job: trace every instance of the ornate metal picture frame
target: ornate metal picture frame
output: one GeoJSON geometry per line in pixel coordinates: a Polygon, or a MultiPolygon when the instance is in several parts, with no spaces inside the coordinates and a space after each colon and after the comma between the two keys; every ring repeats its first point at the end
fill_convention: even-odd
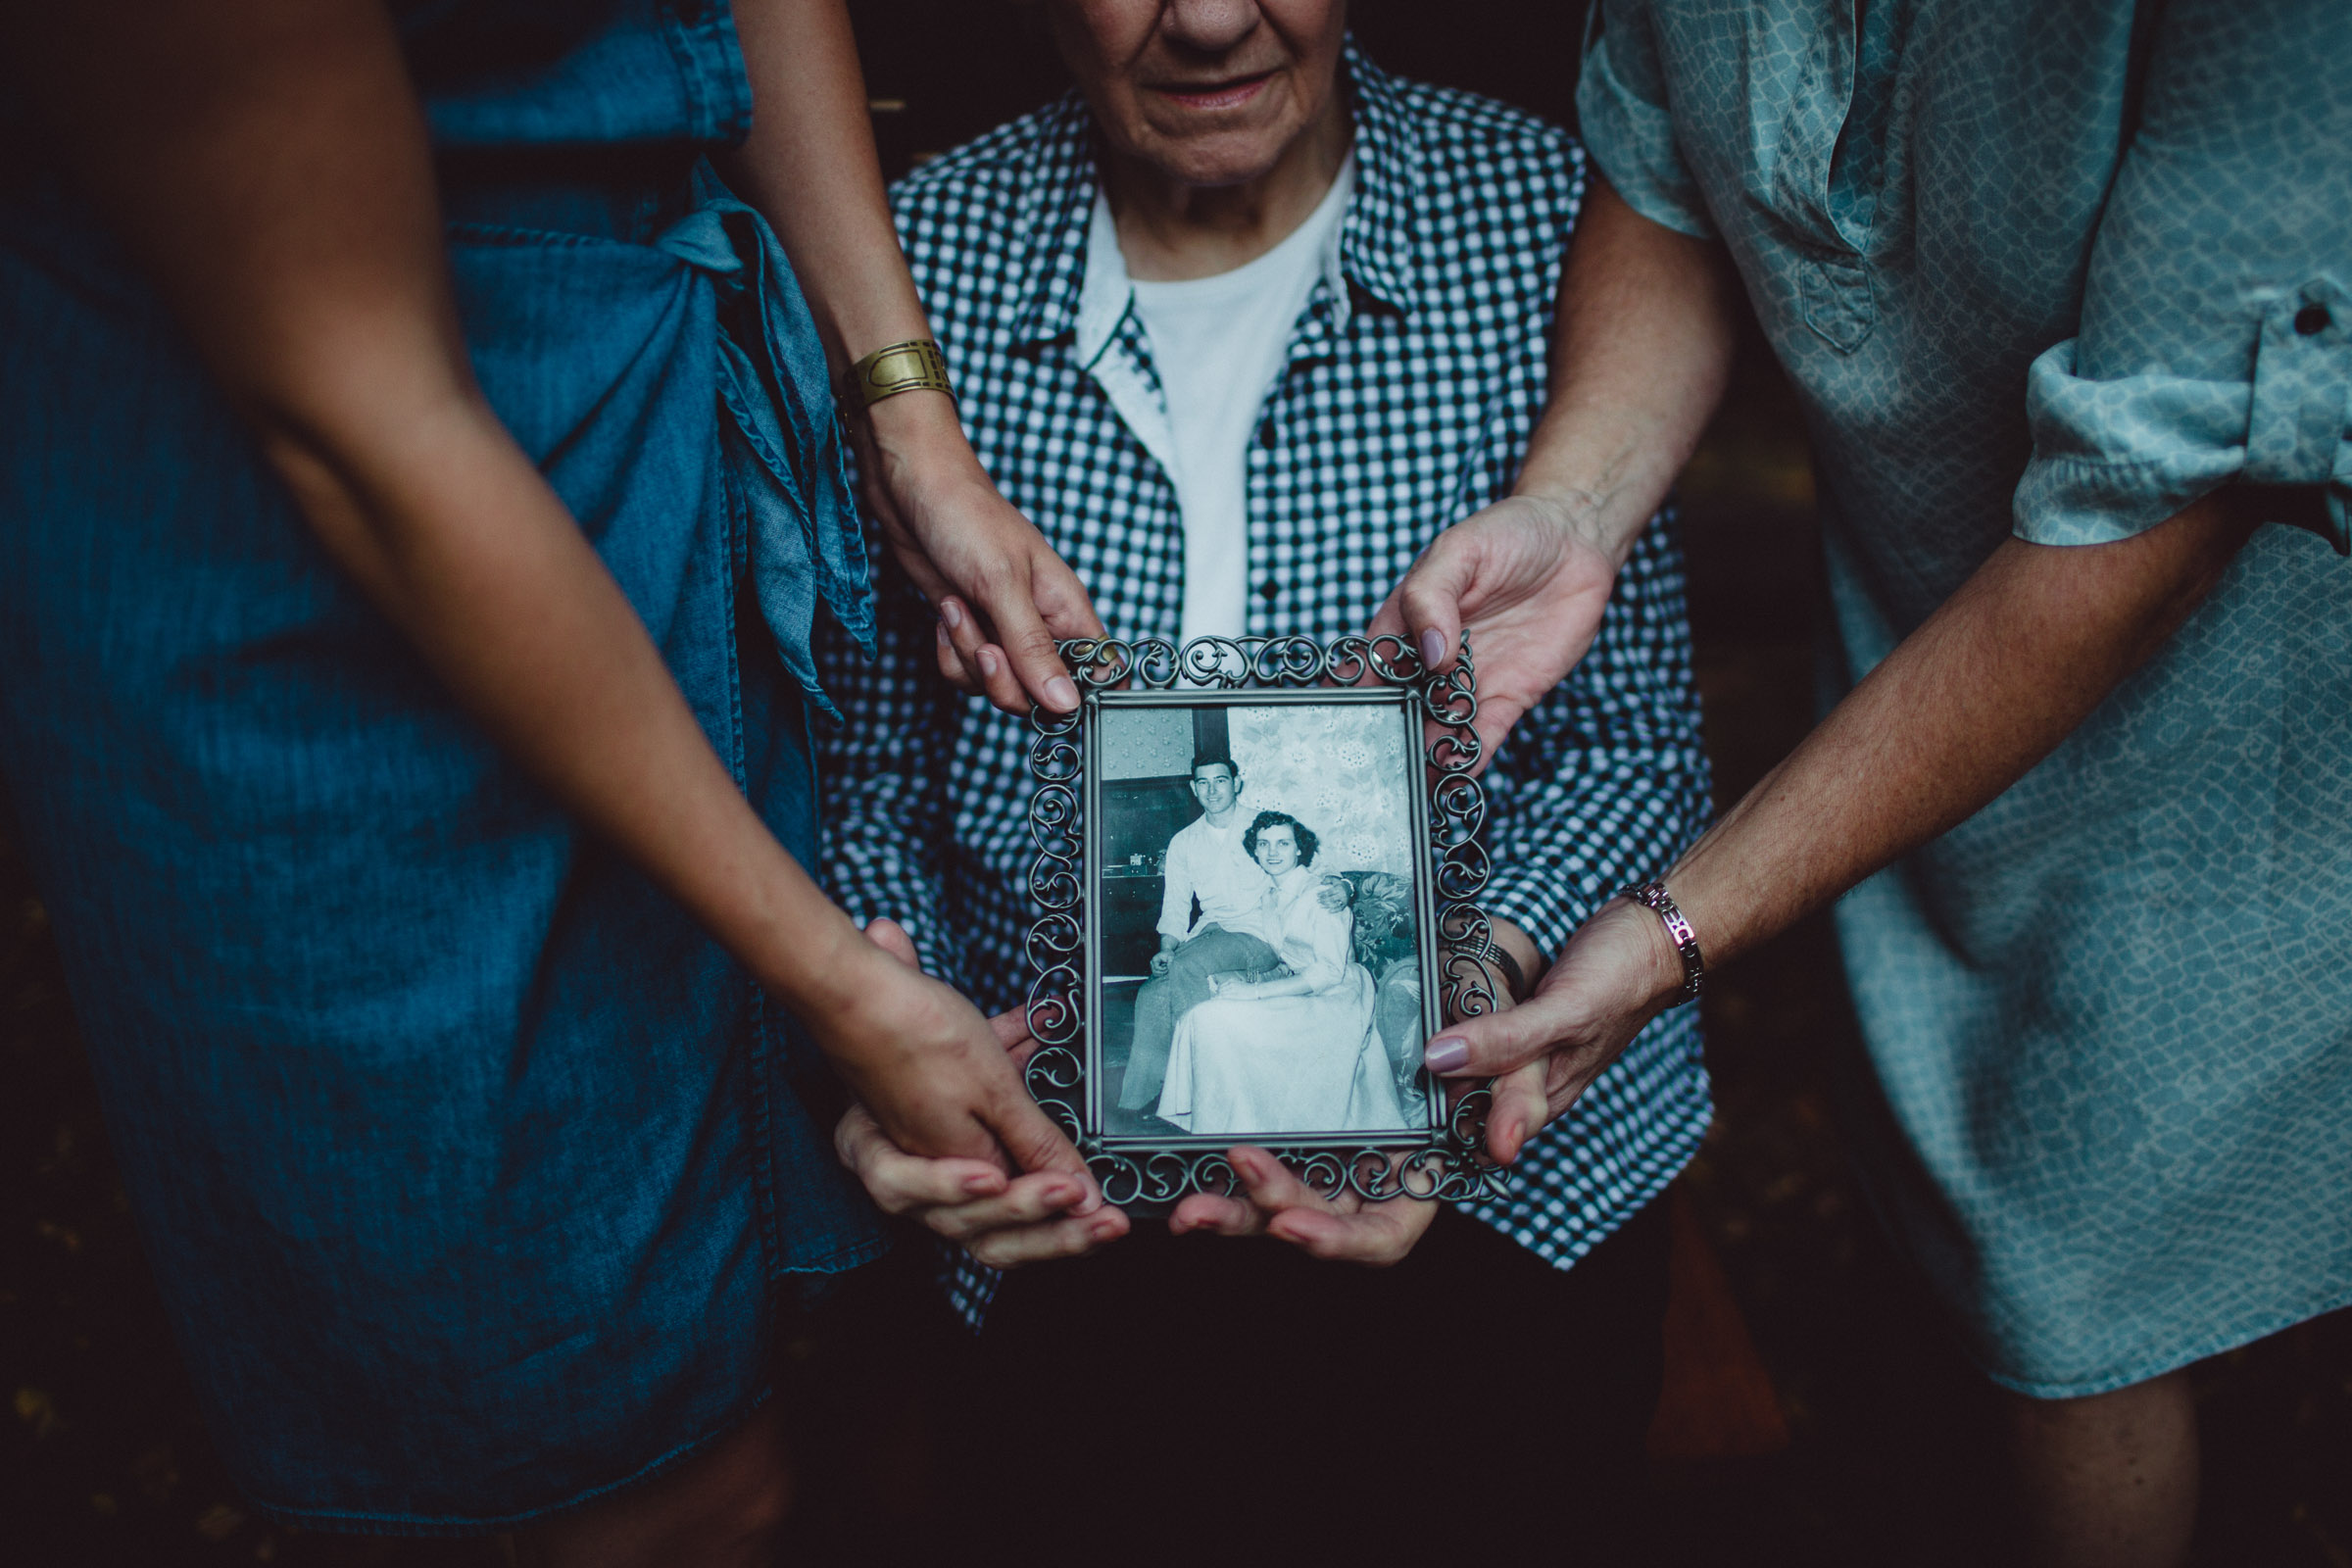
{"type": "Polygon", "coordinates": [[[1238,1143],[1263,1146],[1327,1198],[1350,1190],[1364,1199],[1464,1200],[1500,1193],[1506,1177],[1478,1153],[1491,1094],[1476,1084],[1452,1097],[1421,1078],[1427,1118],[1395,1131],[1328,1131],[1250,1135],[1136,1130],[1104,1103],[1102,1086],[1106,855],[1102,768],[1089,763],[1106,714],[1122,709],[1364,705],[1394,711],[1423,778],[1410,784],[1415,990],[1423,1039],[1448,1022],[1492,1011],[1495,1002],[1479,957],[1491,950],[1491,923],[1477,902],[1490,876],[1480,835],[1485,815],[1474,667],[1466,638],[1453,669],[1434,675],[1400,639],[1222,639],[1061,642],[1058,649],[1082,689],[1081,708],[1067,716],[1033,709],[1030,893],[1039,914],[1026,936],[1028,1027],[1039,1045],[1024,1068],[1030,1093],[1076,1143],[1114,1204],[1142,1214],[1164,1213],[1190,1193],[1227,1193],[1240,1185],[1225,1152],[1238,1143]]]}

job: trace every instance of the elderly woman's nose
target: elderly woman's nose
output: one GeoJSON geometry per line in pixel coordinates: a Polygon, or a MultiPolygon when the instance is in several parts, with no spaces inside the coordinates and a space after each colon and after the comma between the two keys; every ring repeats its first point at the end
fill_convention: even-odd
{"type": "Polygon", "coordinates": [[[1164,37],[1203,53],[1220,53],[1240,43],[1255,29],[1262,18],[1256,0],[1166,0],[1161,24],[1164,37]]]}

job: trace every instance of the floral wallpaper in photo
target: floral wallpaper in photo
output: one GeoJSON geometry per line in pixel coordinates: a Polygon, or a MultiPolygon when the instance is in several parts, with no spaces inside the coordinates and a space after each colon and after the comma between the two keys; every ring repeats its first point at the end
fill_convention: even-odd
{"type": "Polygon", "coordinates": [[[1134,708],[1104,707],[1100,718],[1101,777],[1113,780],[1190,775],[1195,751],[1194,720],[1190,708],[1134,708]]]}
{"type": "Polygon", "coordinates": [[[1269,809],[1289,812],[1316,834],[1322,846],[1315,868],[1328,871],[1374,870],[1412,875],[1411,822],[1404,726],[1394,707],[1288,705],[1261,708],[1236,707],[1230,710],[1230,743],[1246,784],[1242,807],[1248,814],[1269,809]]]}

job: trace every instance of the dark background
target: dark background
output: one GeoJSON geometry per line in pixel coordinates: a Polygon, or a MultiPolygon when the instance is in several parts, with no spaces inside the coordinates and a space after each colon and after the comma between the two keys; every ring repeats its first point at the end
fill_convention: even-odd
{"type": "MultiPolygon", "coordinates": [[[[1775,1385],[1792,1441],[1781,1453],[1658,1467],[1660,1555],[1672,1562],[1959,1567],[2001,1560],[1984,1532],[1999,1510],[1989,1400],[1880,1244],[1848,1170],[1831,1108],[1827,1063],[1853,1039],[1826,925],[1816,919],[1721,974],[1704,1004],[1718,1123],[1682,1187],[1712,1242],[1775,1385]]],[[[39,900],[0,814],[0,1561],[29,1565],[495,1564],[500,1554],[486,1544],[346,1541],[273,1528],[241,1503],[203,1434],[117,1176],[39,900]]],[[[1810,721],[1812,609],[1821,594],[1809,464],[1791,396],[1751,332],[1731,396],[1680,487],[1709,745],[1726,804],[1785,754],[1810,721]]],[[[2197,1561],[2212,1568],[2352,1568],[2352,1326],[2340,1312],[2198,1368],[2208,1482],[2197,1561]]],[[[890,1416],[919,1385],[942,1383],[938,1322],[902,1301],[879,1300],[785,1336],[788,1397],[810,1413],[802,1561],[946,1560],[949,1549],[922,1513],[927,1446],[890,1416]]],[[[867,57],[878,136],[893,173],[1040,101],[1062,85],[1028,14],[995,0],[851,0],[867,57]]],[[[1355,26],[1374,57],[1398,72],[1487,92],[1567,121],[1582,6],[1542,0],[1360,0],[1355,26]]],[[[1078,1409],[1117,1396],[1107,1391],[1059,1391],[1078,1409]]],[[[1445,1470],[1472,1477],[1474,1447],[1445,1470]]]]}

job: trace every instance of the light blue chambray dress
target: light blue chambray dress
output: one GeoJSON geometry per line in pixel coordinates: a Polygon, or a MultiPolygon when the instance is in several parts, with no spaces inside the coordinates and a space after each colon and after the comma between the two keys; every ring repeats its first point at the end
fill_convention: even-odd
{"type": "Polygon", "coordinates": [[[2352,489],[2352,7],[2339,0],[2174,0],[2166,5],[1954,0],[1602,0],[1579,90],[1592,159],[1637,210],[1671,228],[1725,241],[1809,417],[1844,675],[1858,679],[2010,535],[2064,546],[2132,536],[2223,483],[2256,484],[2283,525],[2262,528],[2185,629],[2048,760],[1976,817],[1846,897],[1838,923],[1879,1091],[1866,1163],[1876,1198],[1997,1381],[2036,1396],[2087,1396],[2147,1378],[2352,1299],[2352,566],[2341,560],[2352,489]]]}
{"type": "MultiPolygon", "coordinates": [[[[155,293],[0,94],[0,769],[49,910],[142,1235],[218,1448],[249,1497],[274,1514],[323,1529],[464,1533],[520,1522],[637,1479],[723,1433],[766,1396],[772,1311],[783,1289],[874,1256],[879,1222],[830,1152],[824,1064],[697,923],[504,757],[321,549],[155,293]]],[[[809,629],[820,597],[853,632],[870,625],[862,560],[816,330],[773,234],[698,162],[748,126],[752,99],[727,8],[698,0],[420,0],[395,9],[434,133],[459,310],[484,394],[570,509],[647,626],[707,734],[771,828],[805,863],[815,859],[809,629]]]]}

